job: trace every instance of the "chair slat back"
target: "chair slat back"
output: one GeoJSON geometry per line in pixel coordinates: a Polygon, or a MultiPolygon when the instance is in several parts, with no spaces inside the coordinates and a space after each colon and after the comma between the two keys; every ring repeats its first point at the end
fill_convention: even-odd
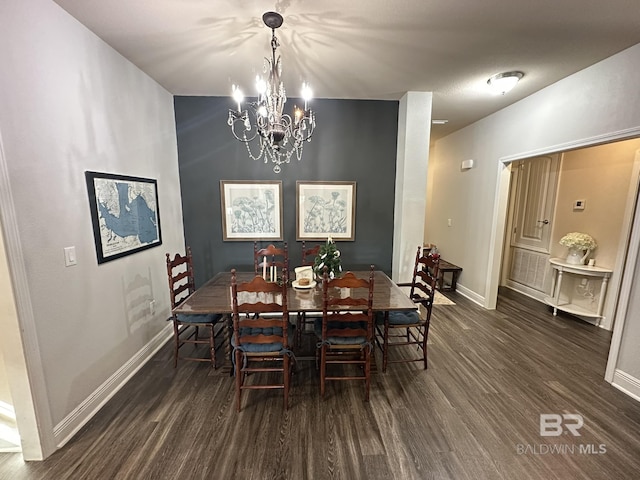
{"type": "Polygon", "coordinates": [[[175,254],[173,260],[168,252],[166,254],[166,261],[171,303],[171,308],[174,309],[192,293],[195,291],[195,286],[192,255],[190,247],[186,247],[186,255],[175,254]]]}
{"type": "Polygon", "coordinates": [[[365,337],[368,341],[372,338],[373,330],[373,309],[374,267],[372,264],[369,280],[357,278],[352,272],[347,272],[340,278],[329,280],[327,272],[325,271],[323,281],[323,306],[322,339],[325,340],[330,337],[339,337],[346,338],[365,337]]]}
{"type": "Polygon", "coordinates": [[[431,312],[431,308],[435,294],[436,285],[438,274],[440,257],[438,254],[428,255],[423,255],[422,251],[422,247],[419,246],[417,250],[412,282],[409,297],[416,303],[420,303],[426,308],[429,316],[431,312]]]}
{"type": "Polygon", "coordinates": [[[301,266],[305,266],[314,265],[315,259],[319,252],[321,245],[317,244],[313,246],[308,247],[303,239],[302,244],[302,253],[301,266]]]}
{"type": "Polygon", "coordinates": [[[287,329],[289,322],[289,316],[287,306],[287,282],[286,269],[283,268],[283,279],[282,283],[268,282],[258,274],[249,282],[238,283],[236,277],[236,269],[231,270],[232,278],[231,282],[233,317],[233,327],[237,346],[246,343],[270,343],[281,342],[284,348],[288,348],[288,336],[287,329]],[[265,328],[279,329],[273,331],[271,335],[263,333],[256,335],[251,330],[265,328]],[[268,314],[281,313],[281,315],[271,317],[263,315],[268,314]]]}
{"type": "Polygon", "coordinates": [[[254,273],[257,275],[262,275],[263,267],[266,267],[267,271],[273,266],[280,270],[285,269],[288,277],[289,263],[287,242],[284,242],[282,248],[277,248],[275,245],[271,244],[264,248],[258,248],[258,242],[254,240],[254,273]]]}

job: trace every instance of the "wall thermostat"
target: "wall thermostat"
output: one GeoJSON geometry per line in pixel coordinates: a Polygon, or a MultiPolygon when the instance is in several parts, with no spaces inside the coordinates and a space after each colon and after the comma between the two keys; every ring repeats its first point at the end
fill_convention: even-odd
{"type": "Polygon", "coordinates": [[[474,166],[474,161],[473,159],[470,159],[462,161],[461,165],[461,169],[463,170],[467,170],[473,168],[474,166]]]}

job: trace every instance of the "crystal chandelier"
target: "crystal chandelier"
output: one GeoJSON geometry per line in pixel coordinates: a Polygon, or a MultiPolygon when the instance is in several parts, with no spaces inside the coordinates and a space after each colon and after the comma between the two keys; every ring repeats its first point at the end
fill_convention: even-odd
{"type": "Polygon", "coordinates": [[[264,159],[264,164],[270,160],[275,164],[273,168],[275,173],[280,173],[282,164],[289,163],[295,151],[297,159],[301,160],[305,140],[310,142],[315,126],[315,113],[308,108],[308,102],[313,97],[309,85],[303,82],[301,94],[304,101],[304,109],[294,106],[293,118],[282,112],[287,99],[284,86],[280,78],[282,71],[281,58],[276,56],[276,49],[280,46],[274,31],[283,24],[283,17],[275,12],[267,12],[262,17],[266,26],[272,29],[271,47],[272,51],[271,59],[265,57],[264,72],[268,78],[256,77],[256,86],[258,94],[257,101],[248,103],[247,110],[242,110],[243,94],[238,86],[233,85],[232,89],[233,97],[238,107],[237,111],[229,109],[228,123],[236,139],[245,143],[249,156],[254,160],[264,159]],[[259,151],[256,155],[250,144],[258,138],[259,151]]]}

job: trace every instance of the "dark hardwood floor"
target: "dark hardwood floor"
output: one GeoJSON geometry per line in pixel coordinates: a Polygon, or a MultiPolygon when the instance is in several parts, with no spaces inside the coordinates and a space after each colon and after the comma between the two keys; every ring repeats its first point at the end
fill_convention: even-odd
{"type": "Polygon", "coordinates": [[[450,294],[457,306],[435,306],[430,334],[429,369],[424,371],[419,364],[391,364],[386,374],[375,373],[369,403],[364,402],[361,382],[331,382],[324,402],[319,398],[318,375],[313,361],[300,361],[292,386],[289,412],[283,411],[281,391],[245,391],[242,413],[235,413],[233,379],[203,363],[181,362],[175,371],[172,367],[170,344],[163,348],[67,445],[43,462],[24,463],[20,454],[0,454],[0,480],[47,479],[366,479],[640,479],[640,404],[607,384],[603,379],[611,334],[569,316],[553,317],[546,306],[505,289],[500,295],[497,311],[486,311],[457,294],[450,294]],[[540,414],[581,414],[585,422],[577,437],[569,433],[558,436],[540,436],[540,414]]]}

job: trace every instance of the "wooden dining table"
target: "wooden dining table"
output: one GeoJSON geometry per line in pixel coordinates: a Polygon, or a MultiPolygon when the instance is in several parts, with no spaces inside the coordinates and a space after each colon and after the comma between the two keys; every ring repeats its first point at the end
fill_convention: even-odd
{"type": "MultiPolygon", "coordinates": [[[[225,341],[225,361],[229,360],[231,351],[230,347],[232,302],[231,285],[231,272],[220,272],[200,287],[173,310],[173,314],[206,314],[213,313],[224,314],[227,319],[226,327],[224,331],[225,341]]],[[[409,298],[406,292],[399,287],[382,271],[374,271],[373,311],[415,310],[419,307],[409,298]]],[[[289,286],[287,292],[287,306],[290,313],[322,311],[322,285],[320,281],[312,288],[302,289],[289,286]]],[[[236,272],[237,282],[247,282],[255,277],[255,272],[236,272]]],[[[358,278],[368,279],[370,271],[353,271],[358,278]]],[[[362,296],[366,297],[367,293],[363,288],[362,296]]]]}

